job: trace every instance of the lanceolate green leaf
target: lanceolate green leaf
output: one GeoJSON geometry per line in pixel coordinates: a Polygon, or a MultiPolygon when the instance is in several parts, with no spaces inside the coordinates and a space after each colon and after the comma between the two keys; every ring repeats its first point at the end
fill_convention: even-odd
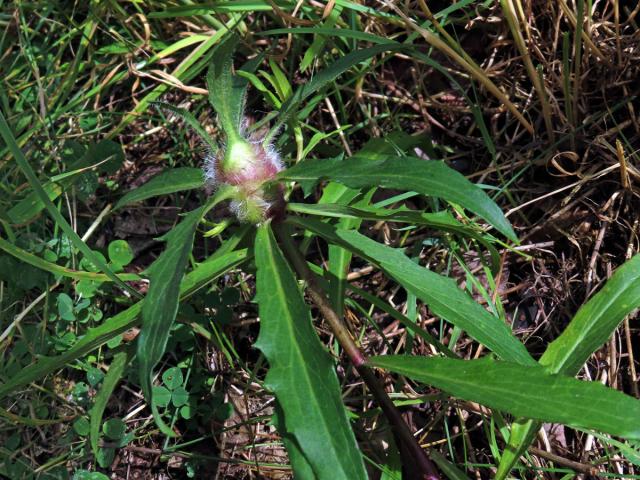
{"type": "Polygon", "coordinates": [[[293,181],[304,182],[324,180],[336,181],[353,188],[376,186],[416,192],[426,195],[438,197],[457,204],[480,216],[511,240],[518,241],[515,233],[499,208],[483,191],[459,173],[439,161],[428,161],[413,157],[384,156],[373,159],[365,156],[355,156],[345,161],[339,158],[312,160],[300,163],[281,173],[280,178],[293,181]]]}
{"type": "Polygon", "coordinates": [[[400,250],[383,245],[355,231],[336,229],[329,225],[309,219],[291,218],[290,222],[324,237],[328,242],[338,244],[378,266],[405,288],[426,303],[436,315],[461,328],[470,336],[496,353],[502,359],[525,364],[536,364],[523,345],[500,319],[492,315],[458,287],[454,281],[431,271],[415,263],[400,250]]]}
{"type": "Polygon", "coordinates": [[[240,37],[234,34],[229,34],[215,49],[207,76],[207,85],[210,103],[216,111],[220,122],[227,136],[233,137],[238,135],[240,130],[245,101],[245,92],[247,81],[243,78],[233,75],[233,56],[240,37]]]}
{"type": "MultiPolygon", "coordinates": [[[[603,288],[581,307],[571,322],[559,337],[548,346],[540,361],[549,371],[572,376],[576,375],[589,356],[599,348],[610,336],[627,315],[640,306],[640,255],[636,255],[616,270],[613,276],[608,280],[603,288]]],[[[519,419],[513,424],[509,444],[503,455],[496,475],[497,479],[505,478],[519,457],[528,447],[540,427],[540,423],[532,420],[519,419]]]]}
{"type": "Polygon", "coordinates": [[[315,478],[313,469],[307,458],[302,451],[295,437],[287,431],[283,421],[284,414],[280,405],[276,401],[272,422],[279,433],[285,446],[292,468],[297,478],[306,479],[311,479],[315,478]]]}
{"type": "Polygon", "coordinates": [[[287,432],[292,435],[311,466],[317,479],[366,479],[363,461],[341,400],[340,387],[331,359],[323,347],[312,325],[309,309],[304,302],[294,275],[277,245],[269,224],[259,227],[255,248],[257,272],[257,296],[261,322],[259,338],[256,345],[265,355],[270,365],[265,384],[275,394],[284,414],[282,421],[287,432]]]}
{"type": "Polygon", "coordinates": [[[146,199],[161,195],[165,195],[181,191],[200,188],[204,185],[203,174],[201,169],[189,167],[181,167],[164,171],[141,186],[132,190],[124,195],[115,205],[114,210],[146,199]]]}
{"type": "Polygon", "coordinates": [[[549,373],[541,366],[525,366],[510,362],[498,361],[488,357],[478,360],[459,360],[431,357],[405,356],[382,356],[371,358],[370,363],[378,367],[391,370],[418,381],[440,388],[455,397],[480,403],[495,409],[523,417],[593,429],[631,439],[640,439],[640,401],[596,382],[585,382],[567,376],[549,373]]]}
{"type": "MultiPolygon", "coordinates": [[[[333,244],[328,245],[328,256],[329,264],[327,272],[330,283],[327,293],[335,311],[342,315],[344,311],[344,302],[345,292],[349,267],[352,257],[352,253],[348,250],[333,244]]],[[[338,201],[347,203],[359,195],[359,191],[346,187],[343,185],[335,183],[334,185],[342,190],[342,194],[338,196],[338,201]]],[[[358,229],[362,222],[361,218],[353,218],[343,217],[338,222],[339,227],[345,229],[358,229]]],[[[358,204],[369,204],[369,203],[376,189],[371,189],[364,194],[358,204]]],[[[327,198],[324,192],[320,204],[327,198]]],[[[337,189],[333,189],[335,194],[337,189]]],[[[325,193],[328,189],[329,188],[325,188],[325,193]]]]}
{"type": "MultiPolygon", "coordinates": [[[[343,229],[359,229],[363,219],[390,220],[389,218],[368,218],[361,209],[369,208],[370,200],[377,188],[372,188],[362,195],[359,189],[352,189],[340,183],[329,182],[323,189],[323,193],[317,205],[301,204],[288,204],[288,209],[293,211],[324,216],[334,216],[340,219],[337,226],[343,229]],[[358,196],[362,196],[357,202],[357,209],[347,206],[358,196]],[[305,210],[307,206],[311,206],[311,210],[305,210]]],[[[327,292],[330,300],[336,312],[343,312],[345,291],[348,269],[352,256],[351,251],[331,243],[328,247],[328,256],[329,264],[327,272],[330,282],[327,292]]],[[[371,138],[357,154],[374,158],[394,154],[402,154],[417,146],[423,146],[428,139],[422,135],[410,135],[400,131],[394,131],[382,138],[371,138]]],[[[381,212],[387,212],[383,209],[373,207],[370,211],[381,212]]]]}
{"type": "Polygon", "coordinates": [[[535,438],[542,425],[542,422],[521,417],[514,420],[512,424],[507,446],[503,451],[498,467],[495,478],[500,479],[506,478],[520,457],[528,448],[535,438]]]}
{"type": "Polygon", "coordinates": [[[169,427],[164,424],[153,401],[152,394],[152,385],[153,369],[164,354],[170,331],[178,310],[179,288],[192,247],[195,230],[205,211],[205,206],[191,212],[172,230],[164,238],[167,242],[167,248],[154,263],[150,270],[150,286],[142,310],[142,327],[138,340],[137,354],[140,367],[140,381],[145,398],[149,401],[157,424],[165,434],[171,436],[175,435],[169,427]]]}
{"type": "Polygon", "coordinates": [[[640,255],[636,255],[616,270],[613,276],[609,279],[601,290],[597,293],[583,306],[579,310],[562,334],[550,344],[539,362],[555,373],[562,373],[573,376],[577,374],[590,355],[605,343],[625,317],[640,306],[640,255]]]}
{"type": "Polygon", "coordinates": [[[499,260],[499,254],[495,248],[482,233],[458,221],[449,213],[445,211],[432,213],[410,210],[406,208],[390,209],[357,206],[357,208],[338,204],[305,204],[289,203],[286,208],[293,212],[326,217],[347,218],[355,218],[380,221],[385,221],[427,226],[443,232],[452,233],[479,241],[488,249],[492,257],[492,261],[497,267],[499,260]]]}

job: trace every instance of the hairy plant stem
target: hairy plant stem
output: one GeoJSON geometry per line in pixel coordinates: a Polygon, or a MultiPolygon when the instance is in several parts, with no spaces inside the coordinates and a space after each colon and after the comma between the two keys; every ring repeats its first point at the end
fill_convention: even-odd
{"type": "Polygon", "coordinates": [[[436,468],[411,432],[409,428],[372,369],[366,366],[367,357],[355,343],[348,328],[332,307],[327,297],[317,281],[315,275],[310,269],[300,251],[292,239],[291,233],[285,225],[281,223],[274,222],[273,227],[277,237],[284,250],[287,257],[300,277],[306,282],[307,291],[311,299],[331,328],[338,341],[378,403],[390,424],[403,458],[403,464],[409,469],[417,467],[421,473],[424,480],[436,480],[440,478],[436,468]]]}

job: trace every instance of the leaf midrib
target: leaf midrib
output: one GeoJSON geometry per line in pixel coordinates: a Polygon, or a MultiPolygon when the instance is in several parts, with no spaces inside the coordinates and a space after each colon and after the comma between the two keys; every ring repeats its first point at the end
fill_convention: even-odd
{"type": "MultiPolygon", "coordinates": [[[[288,321],[287,328],[289,334],[294,334],[294,327],[293,330],[294,320],[287,303],[286,300],[282,303],[287,306],[285,310],[288,321]]],[[[271,241],[268,242],[268,247],[270,266],[274,272],[278,272],[276,260],[271,241]]],[[[280,295],[280,298],[287,299],[281,277],[278,273],[275,280],[277,291],[280,295]]],[[[298,352],[300,358],[305,359],[299,346],[297,341],[293,348],[289,347],[289,356],[291,360],[294,350],[298,352]]],[[[315,388],[309,388],[314,393],[312,401],[314,404],[316,412],[321,411],[321,406],[318,401],[315,388]]],[[[333,435],[323,415],[319,415],[322,424],[329,437],[333,435]]],[[[305,380],[309,386],[314,386],[307,368],[302,368],[305,380]]],[[[342,458],[342,455],[334,447],[332,443],[330,446],[336,458],[342,458]]],[[[340,464],[341,471],[346,474],[344,467],[340,464]]],[[[286,428],[287,423],[286,412],[284,421],[286,428]]],[[[283,366],[278,367],[284,370],[283,366]]],[[[296,284],[296,289],[299,287],[296,284]]]]}

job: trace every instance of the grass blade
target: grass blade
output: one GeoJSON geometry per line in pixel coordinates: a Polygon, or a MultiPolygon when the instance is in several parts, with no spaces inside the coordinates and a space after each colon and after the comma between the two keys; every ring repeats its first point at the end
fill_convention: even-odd
{"type": "Polygon", "coordinates": [[[343,73],[354,66],[383,52],[393,50],[401,50],[406,47],[399,44],[384,44],[382,45],[377,45],[364,49],[357,50],[346,55],[337,60],[323,70],[318,73],[308,82],[297,89],[292,96],[287,99],[283,104],[279,112],[277,122],[271,130],[266,140],[268,142],[289,118],[294,112],[302,101],[322,88],[343,73]]]}
{"type": "MultiPolygon", "coordinates": [[[[139,316],[144,300],[143,300],[114,316],[107,319],[99,326],[88,330],[82,338],[67,351],[57,357],[38,357],[35,363],[25,367],[9,379],[0,384],[0,399],[14,391],[28,384],[39,380],[99,347],[118,335],[140,323],[139,316]]],[[[183,279],[180,289],[180,299],[185,299],[200,288],[224,273],[236,267],[250,258],[248,251],[244,249],[226,253],[220,256],[214,255],[206,261],[200,264],[183,279]]]]}
{"type": "Polygon", "coordinates": [[[341,399],[339,382],[329,355],[324,349],[313,327],[309,309],[304,302],[294,275],[278,246],[268,223],[259,228],[256,240],[257,294],[261,323],[259,339],[256,345],[267,357],[270,367],[265,383],[275,394],[284,414],[282,421],[287,432],[292,434],[306,457],[318,479],[346,478],[351,479],[366,479],[363,461],[341,399]]]}
{"type": "Polygon", "coordinates": [[[284,414],[278,402],[275,402],[274,414],[272,417],[272,422],[281,436],[287,452],[288,457],[297,478],[307,479],[305,478],[313,479],[315,476],[311,465],[302,451],[296,439],[291,433],[287,432],[283,420],[284,414]]]}
{"type": "Polygon", "coordinates": [[[104,260],[97,256],[72,228],[50,199],[40,183],[35,173],[21,151],[2,112],[0,110],[0,135],[13,155],[19,167],[27,178],[30,185],[51,216],[75,246],[89,261],[95,265],[113,281],[136,298],[141,298],[140,293],[135,290],[121,280],[109,267],[104,260]]]}
{"type": "Polygon", "coordinates": [[[459,469],[456,465],[444,457],[441,453],[436,450],[430,450],[430,456],[449,480],[469,480],[465,473],[459,469]]]}
{"type": "Polygon", "coordinates": [[[283,28],[267,30],[255,33],[258,36],[263,36],[296,34],[306,34],[323,35],[327,37],[339,37],[365,41],[378,44],[398,44],[394,41],[374,34],[357,30],[343,28],[317,27],[295,27],[293,28],[283,28]]]}
{"type": "MultiPolygon", "coordinates": [[[[13,244],[0,237],[0,250],[1,250],[24,262],[55,275],[59,275],[75,279],[85,279],[95,281],[112,281],[107,275],[98,273],[75,270],[52,263],[47,261],[42,258],[17,247],[13,244]]],[[[134,273],[124,273],[116,275],[123,281],[138,281],[142,278],[134,273]]]]}
{"type": "Polygon", "coordinates": [[[216,152],[218,148],[217,144],[207,132],[193,114],[188,111],[164,102],[154,102],[151,104],[162,110],[166,110],[182,118],[189,127],[193,129],[196,134],[200,137],[200,139],[206,143],[212,152],[216,152]]]}

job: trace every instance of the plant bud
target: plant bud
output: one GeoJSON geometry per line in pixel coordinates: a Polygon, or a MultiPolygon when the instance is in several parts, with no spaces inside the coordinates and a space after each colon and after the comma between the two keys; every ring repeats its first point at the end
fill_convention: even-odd
{"type": "Polygon", "coordinates": [[[245,138],[240,133],[228,137],[226,147],[221,149],[216,155],[210,154],[205,158],[204,175],[207,187],[211,189],[221,184],[225,184],[235,187],[236,192],[232,201],[231,207],[236,216],[242,221],[259,224],[266,219],[278,215],[283,206],[283,189],[277,185],[267,185],[282,168],[282,163],[276,150],[270,145],[266,145],[259,139],[251,137],[245,138]]]}

